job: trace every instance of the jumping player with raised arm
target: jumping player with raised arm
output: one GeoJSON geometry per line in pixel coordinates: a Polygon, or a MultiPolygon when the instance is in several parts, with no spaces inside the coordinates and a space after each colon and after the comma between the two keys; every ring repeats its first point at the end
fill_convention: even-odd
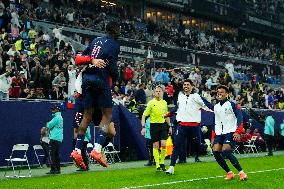
{"type": "Polygon", "coordinates": [[[81,150],[87,127],[88,127],[93,118],[95,108],[100,108],[102,113],[102,118],[99,125],[100,131],[100,136],[97,147],[90,152],[90,157],[99,162],[102,166],[106,167],[108,166],[102,157],[101,150],[107,136],[112,118],[112,103],[111,88],[109,78],[110,76],[114,81],[118,75],[117,61],[119,52],[119,46],[116,41],[118,39],[120,32],[120,26],[116,21],[112,21],[107,24],[106,29],[107,35],[103,37],[99,37],[93,40],[91,44],[86,48],[82,55],[78,55],[75,60],[77,66],[83,64],[88,65],[82,75],[82,97],[84,110],[83,115],[83,119],[78,130],[78,132],[75,150],[70,154],[78,166],[84,168],[81,154],[81,150]]]}

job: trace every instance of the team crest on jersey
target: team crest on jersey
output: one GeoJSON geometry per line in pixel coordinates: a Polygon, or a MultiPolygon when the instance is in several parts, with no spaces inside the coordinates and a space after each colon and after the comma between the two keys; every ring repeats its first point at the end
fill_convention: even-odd
{"type": "Polygon", "coordinates": [[[233,113],[231,109],[227,108],[225,108],[225,114],[232,114],[233,113]]]}

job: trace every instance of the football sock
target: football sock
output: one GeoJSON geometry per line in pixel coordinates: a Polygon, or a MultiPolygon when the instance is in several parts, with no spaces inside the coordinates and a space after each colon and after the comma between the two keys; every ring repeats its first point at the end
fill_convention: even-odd
{"type": "Polygon", "coordinates": [[[109,143],[110,141],[111,143],[112,137],[107,136],[105,140],[103,145],[102,146],[103,148],[107,146],[109,143]]]}
{"type": "Polygon", "coordinates": [[[165,164],[165,160],[164,162],[166,154],[166,149],[162,147],[161,151],[160,164],[165,164]]]}
{"type": "Polygon", "coordinates": [[[227,164],[225,160],[222,156],[221,152],[215,151],[213,151],[213,154],[218,164],[228,173],[230,170],[230,169],[227,164]]]}
{"type": "Polygon", "coordinates": [[[101,145],[102,147],[106,139],[107,135],[104,131],[100,130],[99,130],[98,134],[97,143],[101,145]]]}
{"type": "Polygon", "coordinates": [[[78,134],[77,137],[75,148],[76,151],[78,151],[78,153],[81,153],[81,151],[83,144],[85,136],[86,135],[78,134]]]}
{"type": "Polygon", "coordinates": [[[153,154],[156,164],[156,168],[160,167],[160,161],[159,158],[160,160],[159,155],[159,150],[155,148],[153,148],[153,154]]]}
{"type": "Polygon", "coordinates": [[[225,158],[229,159],[232,164],[239,172],[243,170],[242,169],[236,157],[232,154],[231,150],[224,150],[222,153],[225,158]]]}
{"type": "Polygon", "coordinates": [[[99,153],[101,153],[102,145],[101,145],[97,143],[95,143],[94,146],[95,151],[99,153]]]}

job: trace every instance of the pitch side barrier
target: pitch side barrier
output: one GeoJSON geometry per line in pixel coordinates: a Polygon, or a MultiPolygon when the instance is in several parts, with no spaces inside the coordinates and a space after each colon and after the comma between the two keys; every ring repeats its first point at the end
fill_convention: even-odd
{"type": "MultiPolygon", "coordinates": [[[[36,100],[18,99],[12,99],[8,101],[0,101],[0,118],[1,122],[0,133],[0,149],[1,153],[0,158],[0,166],[6,166],[4,159],[9,157],[13,145],[18,143],[22,144],[24,143],[32,146],[40,143],[40,130],[51,118],[51,107],[55,104],[53,103],[62,104],[63,109],[62,114],[64,121],[64,139],[61,148],[60,154],[61,158],[61,162],[71,162],[69,155],[72,150],[73,134],[73,124],[75,109],[64,109],[65,105],[63,101],[36,100]]],[[[120,157],[124,161],[138,160],[147,158],[147,154],[145,146],[145,138],[140,134],[141,128],[140,119],[130,112],[124,106],[115,104],[113,107],[113,121],[115,122],[116,132],[116,136],[113,142],[117,149],[121,151],[120,157]]],[[[278,129],[284,118],[284,112],[275,110],[262,110],[256,109],[255,112],[263,112],[265,116],[269,111],[276,120],[276,130],[278,129]]],[[[202,111],[202,125],[211,126],[215,117],[212,112],[202,111]]],[[[244,123],[253,120],[254,126],[259,128],[262,133],[263,128],[258,121],[251,116],[247,109],[243,109],[244,123]]],[[[28,157],[31,164],[37,164],[37,160],[31,147],[28,151],[28,157]]],[[[94,131],[94,126],[91,124],[91,131],[94,131]]],[[[169,105],[170,109],[172,109],[173,105],[169,105]]]]}
{"type": "MultiPolygon", "coordinates": [[[[0,152],[1,150],[0,159],[0,166],[6,166],[4,159],[9,157],[12,148],[14,144],[29,144],[30,148],[28,151],[28,156],[30,164],[38,164],[32,148],[33,145],[40,144],[40,131],[41,127],[46,126],[46,123],[51,120],[51,107],[56,103],[62,105],[62,114],[64,121],[64,137],[60,151],[61,162],[71,162],[70,155],[73,145],[73,125],[75,110],[73,109],[65,109],[65,102],[61,101],[58,101],[22,99],[11,99],[7,101],[0,101],[0,118],[1,122],[0,133],[0,152]]],[[[120,156],[123,161],[145,159],[147,154],[145,146],[145,138],[140,134],[141,126],[140,120],[137,118],[124,107],[121,105],[113,105],[113,119],[116,129],[116,135],[113,142],[117,150],[122,151],[120,156]]],[[[91,131],[94,132],[94,125],[91,125],[91,131]]]]}

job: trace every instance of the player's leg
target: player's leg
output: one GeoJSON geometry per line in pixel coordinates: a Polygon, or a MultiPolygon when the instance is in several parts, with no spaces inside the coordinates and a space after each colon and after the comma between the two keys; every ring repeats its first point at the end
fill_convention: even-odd
{"type": "Polygon", "coordinates": [[[201,162],[201,160],[199,158],[200,145],[201,137],[200,127],[199,126],[197,127],[189,127],[190,131],[189,132],[190,138],[192,141],[193,150],[195,154],[195,162],[201,162]]]}
{"type": "Polygon", "coordinates": [[[174,135],[174,146],[173,153],[171,157],[171,161],[169,169],[165,172],[168,174],[174,174],[174,167],[176,164],[176,163],[178,156],[181,152],[181,150],[185,150],[182,148],[184,141],[185,143],[185,136],[187,128],[182,126],[179,126],[178,124],[177,129],[174,135]]]}
{"type": "Polygon", "coordinates": [[[87,170],[89,170],[89,160],[87,154],[87,149],[88,141],[84,141],[83,144],[81,151],[82,156],[84,164],[85,164],[86,168],[87,169],[83,170],[85,169],[80,169],[84,171],[87,170]]]}
{"type": "Polygon", "coordinates": [[[228,166],[223,156],[222,155],[222,148],[224,140],[224,137],[222,136],[216,136],[213,143],[213,154],[215,158],[215,159],[220,166],[225,170],[227,174],[225,178],[227,180],[232,180],[234,178],[234,174],[233,173],[228,166]]]}
{"type": "Polygon", "coordinates": [[[245,180],[247,179],[247,175],[244,172],[240,164],[237,159],[232,152],[233,152],[232,148],[234,147],[234,143],[235,143],[233,140],[233,133],[231,133],[226,135],[226,139],[224,140],[224,144],[222,148],[222,154],[224,158],[229,159],[232,164],[238,171],[240,176],[240,180],[245,180]]]}
{"type": "Polygon", "coordinates": [[[109,126],[108,133],[108,134],[105,140],[103,146],[102,144],[102,148],[106,147],[109,143],[110,142],[111,142],[116,134],[115,125],[114,127],[114,122],[111,122],[109,126]]]}
{"type": "Polygon", "coordinates": [[[81,150],[84,142],[86,131],[88,126],[92,120],[92,118],[94,110],[91,106],[90,108],[86,108],[84,109],[83,118],[81,123],[78,129],[78,131],[75,148],[71,154],[71,156],[75,162],[77,166],[85,170],[86,168],[86,166],[84,162],[81,154],[81,150]]]}
{"type": "Polygon", "coordinates": [[[147,138],[146,139],[146,147],[148,154],[148,163],[143,165],[147,166],[152,166],[153,164],[153,147],[152,140],[147,138]]]}
{"type": "Polygon", "coordinates": [[[90,123],[91,123],[94,111],[94,108],[90,107],[91,108],[86,108],[84,109],[83,118],[81,123],[78,129],[78,131],[76,143],[75,150],[78,150],[76,151],[80,152],[85,138],[86,131],[90,123]]]}
{"type": "Polygon", "coordinates": [[[111,107],[109,108],[101,108],[102,116],[99,126],[98,137],[96,142],[94,148],[90,154],[90,157],[94,159],[99,162],[102,166],[107,167],[108,167],[107,163],[103,157],[102,152],[103,145],[105,144],[107,145],[112,139],[115,134],[115,131],[114,126],[112,121],[111,123],[112,115],[112,109],[111,107]],[[112,134],[109,135],[110,131],[112,134]]]}

